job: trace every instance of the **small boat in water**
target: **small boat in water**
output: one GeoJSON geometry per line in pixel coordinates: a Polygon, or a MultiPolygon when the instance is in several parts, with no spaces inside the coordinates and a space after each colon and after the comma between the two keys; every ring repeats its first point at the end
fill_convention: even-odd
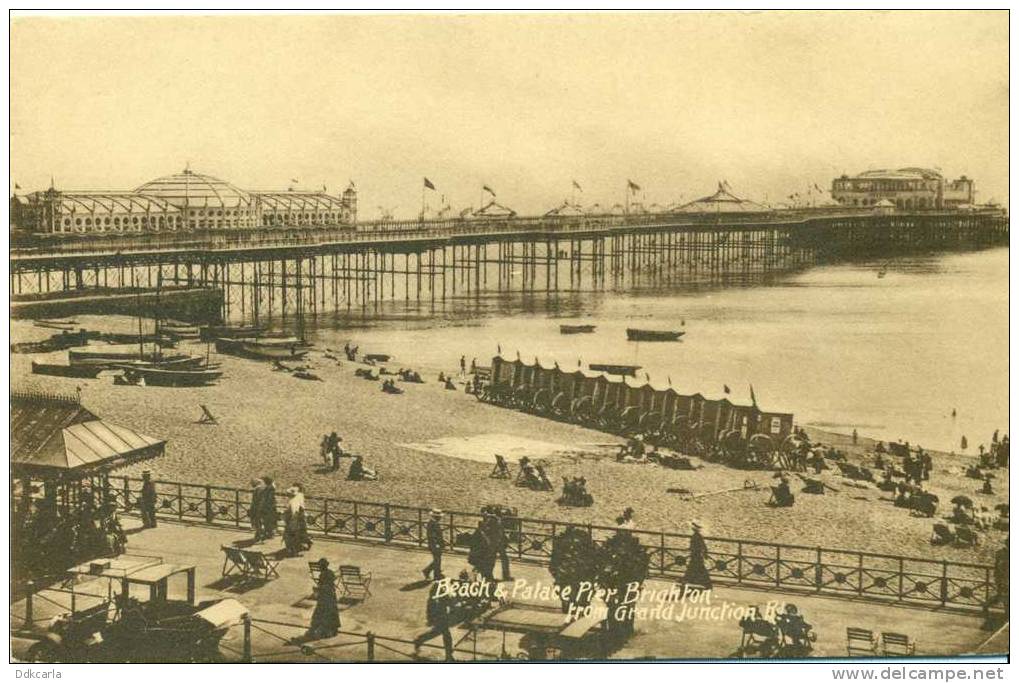
{"type": "Polygon", "coordinates": [[[376,353],[371,353],[363,355],[364,361],[375,362],[388,362],[392,356],[390,354],[376,353]]]}
{"type": "Polygon", "coordinates": [[[604,372],[610,374],[626,376],[635,376],[637,371],[643,366],[635,365],[605,364],[589,364],[589,369],[598,372],[604,372]]]}
{"type": "Polygon", "coordinates": [[[155,360],[138,360],[127,363],[120,363],[120,365],[129,365],[136,368],[182,369],[192,369],[197,368],[205,363],[205,358],[198,356],[173,356],[155,360]]]}
{"type": "Polygon", "coordinates": [[[677,341],[686,333],[683,331],[669,331],[647,330],[632,328],[627,328],[626,332],[628,341],[653,341],[660,342],[677,341]]]}
{"type": "Polygon", "coordinates": [[[79,378],[88,378],[93,379],[97,377],[99,373],[107,368],[102,365],[71,365],[40,363],[33,360],[31,365],[33,374],[79,378]]]}
{"type": "Polygon", "coordinates": [[[117,366],[123,370],[126,377],[130,380],[141,378],[147,386],[194,387],[208,384],[220,378],[223,374],[222,370],[211,368],[172,369],[143,367],[133,365],[117,366]]]}
{"type": "Polygon", "coordinates": [[[560,324],[560,334],[573,334],[592,333],[596,330],[596,325],[580,324],[560,324]]]}

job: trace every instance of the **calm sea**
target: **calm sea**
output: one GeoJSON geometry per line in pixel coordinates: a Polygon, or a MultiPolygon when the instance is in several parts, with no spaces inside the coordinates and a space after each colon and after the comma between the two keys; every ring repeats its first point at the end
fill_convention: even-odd
{"type": "Polygon", "coordinates": [[[654,384],[721,398],[727,386],[734,398],[747,398],[751,384],[761,407],[795,413],[796,422],[886,439],[902,438],[927,447],[958,451],[961,435],[967,435],[971,453],[997,429],[1008,429],[1008,249],[1002,249],[820,267],[748,283],[727,284],[692,283],[627,292],[587,292],[551,296],[514,293],[473,295],[438,304],[391,303],[368,314],[343,312],[317,319],[313,336],[319,344],[336,348],[349,339],[364,351],[393,353],[393,364],[432,370],[457,368],[461,354],[485,366],[500,346],[504,355],[570,368],[597,362],[641,365],[654,384]],[[630,343],[625,338],[626,327],[686,330],[681,343],[630,343]],[[559,333],[559,322],[597,324],[595,334],[563,336],[559,333]]]}

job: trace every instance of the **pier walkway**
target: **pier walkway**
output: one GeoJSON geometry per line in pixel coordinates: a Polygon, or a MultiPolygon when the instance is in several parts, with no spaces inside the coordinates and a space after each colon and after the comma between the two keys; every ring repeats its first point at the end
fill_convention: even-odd
{"type": "MultiPolygon", "coordinates": [[[[250,645],[252,661],[406,661],[414,657],[413,638],[427,629],[424,616],[428,587],[420,571],[431,559],[427,552],[416,549],[316,538],[314,547],[302,557],[282,560],[278,578],[239,590],[220,578],[223,562],[221,547],[251,537],[247,530],[203,527],[162,521],[157,529],[141,530],[136,519],[126,518],[130,554],[159,556],[167,562],[197,566],[198,600],[232,596],[249,608],[252,617],[250,645]],[[371,596],[358,604],[341,605],[341,634],[333,638],[299,645],[289,642],[304,632],[314,607],[307,562],[326,556],[332,565],[353,564],[372,574],[371,596]]],[[[1007,640],[982,629],[981,615],[892,605],[742,587],[716,587],[711,597],[711,605],[756,606],[795,604],[817,633],[813,657],[845,657],[846,626],[908,634],[915,639],[917,656],[941,656],[974,653],[995,654],[1007,640]]],[[[699,659],[732,657],[740,644],[740,629],[734,619],[696,619],[637,621],[635,634],[613,658],[699,659]]],[[[57,613],[70,610],[70,593],[50,589],[38,590],[33,600],[33,628],[24,624],[25,600],[11,605],[12,630],[21,635],[38,630],[57,613]]],[[[454,641],[461,640],[456,656],[462,660],[497,658],[504,646],[500,633],[479,631],[476,642],[470,633],[458,627],[453,630],[454,641]]],[[[551,584],[547,567],[513,561],[513,578],[529,585],[551,584]]],[[[231,659],[242,660],[244,647],[243,625],[232,628],[223,643],[223,652],[231,659]]],[[[78,593],[106,594],[105,580],[95,579],[76,585],[78,593]]],[[[444,572],[452,576],[467,566],[464,556],[444,556],[444,572]]],[[[422,658],[442,659],[441,638],[421,650],[422,658]]],[[[509,656],[519,652],[518,636],[509,635],[504,644],[509,656]]],[[[97,599],[76,595],[76,609],[86,608],[97,599]]],[[[646,583],[648,589],[665,589],[670,583],[655,578],[646,583]]],[[[170,585],[171,598],[184,598],[184,586],[170,585]]],[[[15,637],[15,657],[31,641],[15,637]]],[[[282,544],[278,537],[264,548],[273,551],[282,544]]]]}

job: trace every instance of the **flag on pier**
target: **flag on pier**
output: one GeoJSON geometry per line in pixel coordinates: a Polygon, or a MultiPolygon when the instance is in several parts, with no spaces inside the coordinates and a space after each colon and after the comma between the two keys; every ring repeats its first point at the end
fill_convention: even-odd
{"type": "Polygon", "coordinates": [[[628,185],[628,189],[633,192],[637,192],[641,190],[641,188],[639,185],[628,179],[627,181],[628,185]]]}
{"type": "Polygon", "coordinates": [[[574,188],[583,192],[582,188],[576,180],[572,180],[572,184],[574,188]]]}
{"type": "Polygon", "coordinates": [[[723,384],[724,393],[726,394],[730,394],[731,392],[730,388],[727,384],[723,384]]]}
{"type": "Polygon", "coordinates": [[[425,176],[423,180],[424,182],[424,187],[428,189],[434,190],[436,189],[433,183],[426,177],[425,176]]]}
{"type": "Polygon", "coordinates": [[[297,179],[290,179],[290,182],[295,184],[299,183],[299,180],[297,179]]]}
{"type": "Polygon", "coordinates": [[[494,190],[488,186],[487,185],[483,185],[482,190],[491,194],[495,198],[496,194],[494,190]]]}
{"type": "Polygon", "coordinates": [[[824,192],[815,182],[814,187],[819,193],[823,193],[824,192]]]}
{"type": "Polygon", "coordinates": [[[750,384],[750,396],[753,407],[756,409],[758,408],[756,397],[754,391],[752,384],[750,384]]]}

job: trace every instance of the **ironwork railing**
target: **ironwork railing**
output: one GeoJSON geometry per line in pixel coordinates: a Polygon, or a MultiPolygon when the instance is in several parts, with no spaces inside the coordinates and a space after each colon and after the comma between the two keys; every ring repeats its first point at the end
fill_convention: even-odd
{"type": "MultiPolygon", "coordinates": [[[[724,585],[743,585],[921,605],[984,609],[996,594],[992,565],[716,537],[705,537],[709,549],[707,565],[714,582],[724,585]]],[[[425,547],[429,509],[386,503],[306,496],[305,511],[309,534],[412,547],[425,547]]],[[[250,490],[156,480],[156,514],[160,517],[224,527],[249,528],[250,490]]],[[[506,524],[507,554],[518,560],[548,563],[554,538],[567,527],[586,529],[598,544],[619,530],[613,527],[520,517],[506,524]]],[[[649,554],[651,576],[675,579],[683,577],[689,557],[689,534],[643,530],[631,530],[649,554]]],[[[465,538],[483,517],[479,513],[444,512],[442,526],[449,551],[466,553],[465,538]]],[[[111,476],[109,494],[122,512],[135,511],[141,487],[141,479],[111,476]]]]}

